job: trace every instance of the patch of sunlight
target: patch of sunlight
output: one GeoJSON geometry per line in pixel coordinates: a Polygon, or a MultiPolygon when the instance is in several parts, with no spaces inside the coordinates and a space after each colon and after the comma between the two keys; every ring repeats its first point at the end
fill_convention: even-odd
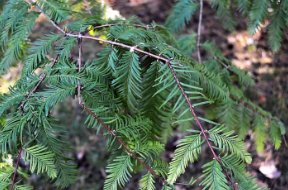
{"type": "MultiPolygon", "coordinates": [[[[273,54],[271,50],[268,50],[261,48],[263,41],[258,41],[261,37],[262,34],[261,31],[257,31],[254,35],[255,36],[250,36],[248,32],[246,31],[238,31],[229,35],[227,38],[228,43],[232,45],[233,49],[231,50],[234,58],[232,59],[232,63],[237,67],[241,69],[247,69],[251,68],[254,64],[259,64],[259,62],[262,66],[267,64],[271,64],[273,61],[273,54]]],[[[262,73],[266,71],[267,73],[274,72],[270,69],[262,68],[261,71],[262,73]]],[[[267,44],[263,44],[264,46],[267,44]]]]}
{"type": "Polygon", "coordinates": [[[13,162],[12,155],[10,154],[8,154],[7,158],[2,157],[4,158],[1,159],[5,162],[0,162],[0,168],[1,168],[8,165],[13,166],[13,162]]]}
{"type": "Polygon", "coordinates": [[[104,2],[106,1],[102,0],[101,1],[102,8],[104,8],[104,18],[102,18],[106,20],[111,19],[125,19],[120,13],[118,10],[111,9],[113,8],[106,3],[104,2]]]}
{"type": "Polygon", "coordinates": [[[0,94],[5,93],[7,93],[9,91],[9,87],[12,86],[14,86],[17,80],[20,78],[23,66],[24,65],[18,64],[18,67],[11,67],[9,72],[1,77],[0,84],[0,94]]]}

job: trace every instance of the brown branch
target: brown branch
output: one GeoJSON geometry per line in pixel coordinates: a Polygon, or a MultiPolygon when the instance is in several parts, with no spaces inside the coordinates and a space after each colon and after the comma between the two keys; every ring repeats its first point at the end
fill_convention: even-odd
{"type": "MultiPolygon", "coordinates": [[[[164,58],[160,56],[158,56],[140,49],[135,46],[131,46],[124,44],[116,42],[110,41],[111,40],[106,40],[99,38],[90,36],[82,36],[82,39],[90,39],[98,41],[102,41],[102,42],[110,44],[119,46],[123,48],[129,49],[135,51],[148,55],[157,59],[157,60],[161,60],[165,62],[169,61],[169,60],[164,58]]],[[[66,32],[56,23],[52,20],[50,18],[47,14],[45,14],[43,10],[39,7],[36,5],[35,5],[40,12],[44,14],[47,18],[59,31],[67,36],[78,38],[80,36],[75,34],[74,34],[67,32],[66,32]]],[[[138,26],[144,27],[146,26],[139,25],[138,26]]],[[[33,3],[33,0],[30,0],[31,3],[33,3]]],[[[106,26],[104,25],[100,26],[97,27],[99,27],[106,26]]],[[[107,28],[110,25],[106,25],[107,28]]],[[[86,34],[84,33],[82,33],[82,35],[86,34]]]]}
{"type": "MultiPolygon", "coordinates": [[[[265,118],[269,121],[270,121],[274,118],[268,117],[270,116],[264,115],[264,114],[260,112],[252,106],[247,102],[243,100],[241,100],[230,94],[230,96],[229,94],[230,98],[238,102],[244,106],[252,111],[252,112],[257,114],[265,118]]],[[[231,66],[227,65],[216,56],[212,57],[216,60],[221,64],[228,70],[234,73],[236,73],[229,67],[231,66]]]]}
{"type": "MultiPolygon", "coordinates": [[[[79,34],[78,41],[79,52],[78,63],[78,71],[80,74],[81,69],[82,59],[82,36],[83,35],[79,34]]],[[[81,83],[79,78],[78,80],[78,96],[79,104],[81,104],[81,83]]]]}
{"type": "MultiPolygon", "coordinates": [[[[37,90],[40,85],[44,80],[47,76],[47,72],[46,74],[45,72],[39,81],[35,86],[30,92],[27,97],[27,99],[29,99],[33,93],[37,90]]],[[[58,62],[59,54],[58,54],[53,61],[52,66],[51,64],[51,68],[58,62]]],[[[24,107],[26,103],[27,102],[23,102],[19,107],[22,111],[23,112],[24,107]]]]}
{"type": "MultiPolygon", "coordinates": [[[[265,115],[257,110],[258,109],[252,108],[254,107],[250,105],[250,104],[243,100],[241,100],[230,94],[230,96],[229,94],[230,98],[238,102],[255,113],[259,115],[260,115],[265,118],[269,121],[273,119],[274,118],[268,117],[270,116],[265,115]]],[[[229,67],[231,66],[227,65],[216,56],[212,57],[226,68],[224,69],[226,69],[234,73],[236,73],[229,67]]]]}
{"type": "MultiPolygon", "coordinates": [[[[268,123],[269,122],[274,119],[260,112],[248,103],[246,101],[242,100],[241,100],[230,94],[230,98],[238,102],[244,106],[252,111],[252,112],[257,114],[267,119],[268,123]]],[[[228,70],[234,73],[236,73],[229,67],[231,66],[227,65],[216,56],[212,57],[219,62],[221,64],[228,70]]],[[[288,145],[286,141],[285,135],[283,135],[283,139],[286,147],[288,147],[288,145]]]]}
{"type": "Polygon", "coordinates": [[[83,0],[84,4],[85,2],[86,9],[91,17],[92,15],[92,13],[86,0],[83,0]]]}
{"type": "Polygon", "coordinates": [[[199,21],[198,25],[197,40],[197,48],[198,60],[200,64],[202,64],[200,50],[200,45],[201,29],[202,20],[203,4],[203,0],[200,0],[200,6],[199,21]]]}
{"type": "MultiPolygon", "coordinates": [[[[214,157],[214,159],[216,159],[221,166],[226,176],[229,180],[231,183],[233,187],[233,189],[235,189],[235,185],[231,179],[229,175],[225,169],[222,163],[214,151],[208,138],[193,108],[187,95],[183,89],[176,75],[176,74],[169,61],[167,63],[171,71],[172,72],[177,84],[186,100],[195,119],[197,123],[200,128],[205,139],[214,157]]],[[[203,0],[200,0],[200,9],[198,26],[197,39],[197,48],[198,60],[200,64],[202,64],[200,50],[201,29],[202,22],[203,8],[203,0]]]]}
{"type": "Polygon", "coordinates": [[[240,103],[247,108],[253,111],[253,113],[255,113],[259,115],[260,115],[265,118],[269,121],[273,119],[274,118],[268,117],[270,116],[265,115],[257,110],[257,109],[254,108],[248,103],[243,100],[241,100],[230,94],[230,96],[229,94],[230,98],[240,103]]]}
{"type": "MultiPolygon", "coordinates": [[[[61,32],[64,34],[69,34],[67,33],[62,29],[61,28],[59,25],[52,20],[50,18],[39,6],[35,5],[34,6],[51,22],[51,24],[54,26],[61,32]]],[[[96,26],[91,29],[88,29],[80,33],[83,35],[86,35],[89,31],[101,28],[104,28],[113,26],[118,25],[122,25],[120,24],[106,24],[104,25],[96,26]]],[[[151,27],[138,24],[133,24],[133,26],[147,29],[147,30],[150,29],[156,29],[153,26],[151,27]]],[[[33,3],[35,2],[32,0],[30,0],[31,5],[33,3]]],[[[128,24],[124,24],[128,26],[130,25],[128,24]]],[[[85,2],[86,6],[88,5],[85,2]]],[[[86,2],[85,0],[82,1],[86,2]]],[[[71,36],[71,35],[72,34],[68,35],[71,36]]]]}
{"type": "Polygon", "coordinates": [[[285,143],[285,146],[288,147],[288,146],[285,135],[282,135],[285,143]]]}
{"type": "MultiPolygon", "coordinates": [[[[102,41],[102,42],[114,45],[116,45],[123,48],[130,49],[132,51],[136,51],[147,55],[151,57],[153,57],[158,60],[162,60],[162,61],[166,62],[169,60],[160,56],[155,55],[151,53],[145,51],[138,48],[136,47],[138,46],[131,46],[124,44],[120,43],[107,40],[102,39],[100,38],[88,36],[84,36],[81,38],[86,39],[90,39],[98,41],[102,41]]],[[[76,37],[77,35],[72,34],[68,33],[65,35],[72,37],[76,37]]]]}
{"type": "Polygon", "coordinates": [[[218,156],[216,154],[205,132],[205,131],[202,126],[199,120],[187,95],[180,83],[178,78],[177,77],[175,72],[170,63],[171,60],[167,61],[166,64],[168,64],[169,67],[178,86],[181,91],[183,96],[185,97],[186,101],[189,106],[190,110],[194,117],[208,145],[214,157],[214,159],[216,159],[221,166],[223,171],[233,187],[234,190],[236,190],[237,189],[234,183],[230,177],[228,173],[224,167],[218,156]]]}
{"type": "MultiPolygon", "coordinates": [[[[201,26],[202,20],[203,4],[203,0],[200,0],[200,7],[199,22],[198,24],[197,47],[198,58],[200,65],[201,63],[200,44],[201,26]]],[[[246,102],[242,100],[240,100],[234,96],[230,94],[230,97],[234,100],[239,102],[246,107],[251,110],[255,113],[264,117],[265,117],[269,122],[272,118],[261,113],[246,102]]],[[[229,67],[231,66],[227,65],[216,56],[212,57],[219,62],[221,64],[228,70],[232,72],[235,72],[229,67]]]]}
{"type": "Polygon", "coordinates": [[[212,57],[225,67],[225,69],[226,69],[234,73],[236,73],[229,67],[231,66],[227,65],[216,56],[212,57]]]}
{"type": "MultiPolygon", "coordinates": [[[[88,29],[82,32],[82,35],[84,35],[88,33],[89,31],[97,29],[110,27],[114,26],[118,26],[119,25],[119,26],[124,25],[129,26],[129,24],[104,24],[105,25],[96,26],[90,29],[88,29]]],[[[143,28],[147,30],[150,29],[156,29],[153,27],[151,27],[138,24],[133,24],[134,28],[135,27],[143,28]]]]}
{"type": "Polygon", "coordinates": [[[150,172],[156,177],[164,184],[167,184],[167,182],[159,176],[156,173],[156,172],[145,164],[124,144],[121,139],[117,137],[115,133],[94,114],[93,115],[92,111],[88,108],[82,103],[82,107],[88,111],[88,113],[96,119],[97,119],[100,124],[101,122],[101,125],[105,127],[109,133],[113,135],[124,148],[125,148],[127,152],[131,155],[142,165],[150,172]]]}
{"type": "Polygon", "coordinates": [[[22,148],[22,144],[20,147],[18,156],[17,161],[15,168],[13,177],[11,186],[10,190],[12,190],[14,186],[15,182],[16,175],[19,164],[19,163],[21,156],[22,148]]]}
{"type": "MultiPolygon", "coordinates": [[[[273,120],[274,119],[260,112],[252,106],[247,102],[243,100],[241,100],[230,94],[230,98],[238,102],[244,106],[252,111],[252,112],[257,114],[265,118],[269,121],[273,120]]],[[[212,57],[226,68],[224,69],[226,69],[236,74],[230,67],[231,66],[227,65],[216,56],[212,57]]]]}
{"type": "Polygon", "coordinates": [[[47,19],[51,22],[51,25],[52,23],[54,27],[55,27],[60,31],[65,34],[66,32],[62,29],[61,28],[61,27],[52,20],[50,18],[39,6],[35,5],[33,5],[34,1],[35,0],[30,0],[30,2],[31,6],[35,6],[47,19]]]}

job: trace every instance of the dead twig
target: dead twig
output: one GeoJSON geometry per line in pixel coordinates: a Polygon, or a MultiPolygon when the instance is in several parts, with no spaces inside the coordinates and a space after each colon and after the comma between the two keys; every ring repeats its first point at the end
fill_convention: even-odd
{"type": "Polygon", "coordinates": [[[202,63],[200,51],[200,45],[201,29],[202,22],[203,6],[203,0],[200,0],[200,6],[199,21],[198,25],[197,40],[197,48],[198,60],[201,65],[202,63]]]}
{"type": "Polygon", "coordinates": [[[15,168],[13,177],[11,186],[10,190],[14,190],[13,189],[15,183],[15,180],[17,172],[18,166],[19,166],[19,162],[21,157],[22,147],[22,146],[21,144],[19,151],[19,153],[17,158],[17,162],[15,168]]]}

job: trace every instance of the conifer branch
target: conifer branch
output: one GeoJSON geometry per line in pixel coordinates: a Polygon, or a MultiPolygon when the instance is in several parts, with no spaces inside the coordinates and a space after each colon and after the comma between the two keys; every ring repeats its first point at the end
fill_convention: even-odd
{"type": "Polygon", "coordinates": [[[259,115],[260,115],[265,118],[269,121],[273,119],[272,118],[266,115],[265,115],[252,107],[251,105],[243,100],[241,100],[230,94],[230,97],[234,100],[240,103],[244,106],[246,107],[255,113],[259,115]]]}
{"type": "MultiPolygon", "coordinates": [[[[116,189],[125,185],[134,170],[131,158],[142,165],[149,171],[144,179],[147,189],[153,189],[155,178],[159,179],[165,187],[169,185],[173,186],[180,174],[185,172],[188,162],[193,162],[201,152],[201,145],[206,141],[214,160],[204,165],[204,179],[200,185],[205,185],[204,189],[209,188],[238,189],[236,181],[244,180],[236,174],[245,170],[245,161],[250,164],[250,155],[245,151],[245,144],[235,136],[230,136],[233,132],[223,133],[224,127],[219,127],[217,123],[197,116],[194,109],[195,105],[201,105],[211,102],[209,98],[218,99],[222,103],[218,118],[234,124],[241,121],[240,128],[244,134],[252,117],[256,118],[253,122],[257,150],[263,149],[267,130],[262,130],[266,121],[270,121],[270,133],[271,139],[277,150],[281,144],[281,134],[285,134],[283,123],[243,96],[231,95],[227,90],[234,80],[222,83],[226,78],[217,76],[213,69],[202,65],[198,68],[191,60],[178,50],[166,44],[164,38],[171,34],[163,33],[160,28],[153,24],[145,25],[138,22],[117,20],[105,23],[94,18],[81,19],[67,25],[68,29],[61,25],[62,21],[74,18],[73,10],[57,1],[47,0],[12,0],[0,15],[0,25],[6,26],[2,35],[4,47],[8,46],[19,39],[23,41],[33,26],[34,20],[29,20],[30,26],[23,31],[24,25],[17,25],[25,19],[35,18],[42,13],[61,34],[47,34],[45,38],[34,43],[35,47],[30,48],[28,57],[17,50],[25,50],[18,44],[4,55],[8,59],[23,56],[26,64],[25,71],[29,75],[23,75],[14,87],[9,88],[10,93],[0,97],[1,114],[8,108],[14,105],[20,105],[24,121],[18,113],[0,132],[0,141],[3,150],[8,151],[7,147],[10,141],[17,136],[19,131],[22,140],[22,132],[26,125],[43,124],[43,129],[33,128],[28,137],[35,135],[43,146],[32,146],[30,158],[22,144],[18,145],[19,152],[12,182],[10,181],[11,189],[19,183],[15,181],[21,156],[21,151],[25,151],[25,157],[33,159],[32,154],[39,150],[35,158],[42,153],[48,158],[55,154],[56,161],[50,164],[43,162],[30,168],[33,173],[36,167],[42,171],[46,170],[50,178],[57,178],[55,185],[63,188],[74,182],[74,168],[66,165],[68,157],[60,154],[62,150],[66,151],[65,143],[59,146],[56,132],[63,132],[53,126],[51,132],[52,121],[42,114],[43,108],[47,116],[53,107],[68,96],[78,95],[79,105],[91,115],[87,119],[90,125],[100,123],[112,136],[112,144],[117,140],[123,148],[118,151],[126,156],[120,156],[107,166],[109,174],[105,183],[104,189],[116,189]],[[182,123],[194,119],[201,130],[193,131],[199,133],[183,139],[175,152],[175,157],[172,162],[167,181],[165,180],[168,167],[166,162],[158,165],[155,161],[163,149],[163,144],[148,137],[157,134],[164,120],[185,107],[179,118],[190,111],[194,115],[176,121],[182,123]],[[88,67],[82,65],[83,39],[95,40],[109,46],[102,50],[88,67]],[[115,122],[117,133],[106,125],[115,121],[105,113],[110,109],[127,111],[127,117],[122,116],[115,122]],[[107,31],[111,38],[107,40],[89,35],[89,31],[97,29],[107,31]],[[55,48],[57,56],[52,63],[45,57],[59,39],[62,43],[55,48]],[[78,39],[78,54],[77,63],[71,63],[69,53],[74,46],[78,39]],[[41,102],[30,102],[39,87],[44,80],[50,84],[49,89],[36,94],[35,98],[41,102]],[[44,66],[48,66],[47,72],[42,72],[39,76],[31,74],[35,69],[44,66]],[[216,125],[214,129],[207,131],[201,124],[200,120],[216,125]],[[14,19],[9,18],[22,6],[21,1],[25,10],[14,19]],[[127,145],[132,139],[137,146],[139,140],[144,146],[132,148],[127,145]],[[166,107],[168,102],[172,103],[162,112],[157,111],[159,102],[166,107]],[[57,168],[57,172],[52,173],[45,169],[48,165],[57,168]],[[129,117],[138,111],[143,112],[143,117],[129,117]],[[207,100],[194,105],[192,100],[202,98],[207,100]],[[56,63],[58,59],[64,61],[57,68],[51,69],[56,63]],[[218,149],[227,152],[226,157],[220,157],[218,149]],[[154,102],[158,103],[151,114],[149,108],[154,102]],[[180,83],[181,79],[193,80],[193,83],[180,83]],[[123,105],[121,97],[129,99],[123,105]],[[146,104],[152,95],[157,97],[146,104]],[[36,11],[29,12],[29,8],[35,7],[36,11]],[[146,164],[152,159],[155,165],[146,164]],[[160,29],[156,31],[145,31],[154,28],[160,29]],[[144,102],[144,109],[137,104],[144,102]],[[44,152],[47,148],[51,149],[51,153],[44,152]],[[189,91],[184,91],[185,88],[196,89],[189,91]],[[240,116],[236,115],[238,110],[242,112],[240,116]],[[178,100],[170,102],[179,95],[178,100]],[[204,94],[197,92],[204,89],[204,94]],[[232,157],[227,157],[229,150],[232,157]],[[259,115],[250,114],[250,109],[254,113],[259,115]],[[206,92],[211,97],[205,97],[206,92]],[[28,85],[32,81],[34,86],[28,85]],[[239,103],[244,105],[238,108],[239,103]],[[92,106],[96,109],[91,112],[92,106]],[[123,134],[126,140],[121,139],[123,134]],[[61,40],[64,33],[65,39],[61,40]],[[157,116],[163,116],[163,120],[157,116]],[[222,136],[217,134],[221,132],[222,136]]],[[[172,31],[183,29],[185,24],[198,8],[197,0],[184,0],[174,16],[176,22],[170,25],[178,25],[172,31]],[[177,14],[182,15],[182,22],[178,22],[177,14]]],[[[253,86],[254,80],[220,57],[214,57],[223,67],[232,72],[226,72],[228,78],[233,72],[238,76],[241,85],[253,86]]],[[[200,49],[213,50],[209,45],[201,44],[201,29],[203,13],[203,0],[198,0],[200,7],[196,47],[199,64],[203,64],[200,49]]],[[[229,16],[223,4],[216,2],[211,5],[217,9],[217,16],[229,16]]],[[[92,1],[83,0],[81,4],[82,9],[91,15],[92,1]]],[[[260,22],[258,17],[251,15],[257,26],[260,22]]],[[[267,13],[266,6],[262,6],[267,13]]],[[[252,5],[256,11],[257,6],[252,5]]],[[[286,139],[283,137],[287,147],[286,139]]]]}
{"type": "Polygon", "coordinates": [[[178,78],[176,75],[176,74],[170,63],[171,60],[167,61],[166,64],[168,64],[169,67],[178,86],[182,93],[182,94],[186,100],[186,101],[189,106],[190,110],[194,117],[205,139],[214,157],[213,159],[216,159],[221,166],[223,171],[224,171],[227,178],[230,182],[233,187],[234,190],[236,190],[237,189],[234,183],[230,177],[228,173],[224,167],[223,163],[221,162],[219,158],[216,154],[206,134],[204,129],[201,124],[199,120],[187,95],[182,87],[178,78]]]}
{"type": "MultiPolygon", "coordinates": [[[[28,96],[27,98],[28,100],[35,91],[36,91],[39,86],[47,76],[47,73],[45,73],[38,83],[36,85],[31,91],[28,96]]],[[[51,67],[52,69],[57,62],[58,62],[59,54],[58,54],[53,61],[52,65],[51,63],[51,67]]]]}
{"type": "MultiPolygon", "coordinates": [[[[82,36],[83,39],[90,39],[103,42],[104,43],[113,44],[111,45],[116,45],[123,48],[135,51],[145,54],[158,60],[161,60],[165,62],[169,61],[169,59],[164,58],[160,56],[155,55],[151,53],[145,51],[138,48],[136,47],[138,46],[131,46],[124,44],[116,42],[111,41],[109,40],[105,40],[100,38],[88,36],[82,36]]],[[[77,35],[72,34],[68,33],[66,33],[66,35],[72,37],[76,37],[77,35]]]]}
{"type": "MultiPolygon", "coordinates": [[[[254,113],[263,117],[267,119],[268,122],[271,122],[269,121],[273,120],[273,118],[260,112],[252,106],[251,105],[250,103],[245,101],[245,100],[238,99],[238,98],[230,94],[230,98],[237,102],[238,102],[248,109],[252,111],[254,113]]],[[[216,56],[212,57],[216,60],[221,64],[228,70],[234,73],[236,73],[229,67],[231,66],[227,65],[216,56]]],[[[285,143],[285,140],[284,141],[285,143]]]]}
{"type": "Polygon", "coordinates": [[[126,149],[128,153],[134,157],[134,158],[150,172],[156,177],[164,184],[167,184],[167,182],[159,176],[158,176],[154,170],[149,167],[134,154],[133,151],[132,151],[123,143],[121,139],[117,137],[115,133],[102,121],[94,114],[92,112],[89,108],[87,108],[83,103],[81,104],[83,108],[87,111],[88,111],[88,113],[96,119],[97,119],[100,124],[101,122],[101,125],[105,127],[107,131],[115,137],[122,146],[126,149]]]}
{"type": "MultiPolygon", "coordinates": [[[[27,97],[27,99],[29,99],[33,93],[37,90],[40,85],[44,80],[47,76],[47,72],[46,74],[45,72],[39,81],[35,86],[30,92],[27,97]]],[[[53,61],[52,66],[51,64],[51,68],[58,62],[59,54],[58,54],[53,61]]],[[[23,102],[19,107],[22,111],[23,112],[24,107],[26,103],[27,102],[23,102]]]]}
{"type": "MultiPolygon", "coordinates": [[[[126,49],[130,49],[130,50],[139,52],[149,56],[167,63],[174,77],[176,82],[187,102],[190,108],[190,110],[193,115],[203,134],[214,157],[220,165],[222,168],[227,178],[230,182],[234,190],[238,189],[233,182],[228,173],[224,167],[223,163],[221,162],[219,158],[214,151],[204,130],[197,116],[194,111],[193,107],[190,102],[177,77],[170,63],[171,59],[167,59],[163,57],[159,56],[153,54],[140,49],[136,46],[131,46],[121,43],[119,43],[115,41],[105,40],[100,38],[89,36],[82,36],[82,39],[89,39],[98,41],[109,44],[118,46],[126,49]]],[[[146,168],[164,183],[167,183],[160,176],[156,175],[156,173],[147,166],[131,151],[128,148],[109,128],[96,116],[83,104],[82,103],[82,107],[88,111],[90,115],[91,115],[95,118],[118,140],[120,144],[122,144],[125,149],[134,157],[146,168]]],[[[67,36],[77,38],[80,36],[67,32],[66,32],[56,23],[52,20],[51,20],[47,14],[45,14],[43,10],[36,5],[35,5],[39,10],[39,11],[45,15],[55,28],[56,28],[61,32],[67,36]]],[[[198,40],[197,45],[199,50],[200,45],[200,41],[201,29],[202,18],[203,17],[199,16],[201,19],[199,18],[199,22],[201,20],[199,23],[200,27],[198,29],[198,40]],[[199,32],[200,29],[200,34],[199,32]]],[[[97,26],[92,29],[94,29],[106,27],[111,27],[112,25],[110,24],[106,24],[108,25],[97,26]]],[[[198,49],[199,62],[201,62],[201,55],[199,56],[200,52],[198,49]]],[[[90,31],[85,31],[81,33],[84,35],[90,31]]],[[[200,9],[200,15],[201,15],[202,15],[202,11],[200,9]]],[[[143,27],[145,26],[139,25],[139,27],[143,27]]],[[[33,3],[33,1],[31,0],[29,1],[33,3]]],[[[201,1],[203,5],[203,1],[201,0],[201,1]]],[[[202,4],[202,8],[203,10],[203,6],[202,4]]]]}
{"type": "Polygon", "coordinates": [[[17,162],[15,168],[13,177],[11,186],[10,190],[12,190],[14,186],[15,182],[16,175],[19,164],[19,163],[21,156],[22,149],[22,145],[20,145],[19,153],[17,158],[17,162]]]}
{"type": "MultiPolygon", "coordinates": [[[[255,109],[248,103],[243,100],[241,100],[230,94],[229,96],[234,100],[240,103],[244,106],[252,111],[257,114],[260,115],[270,121],[271,120],[273,119],[261,113],[255,109]]],[[[219,62],[221,64],[228,70],[234,73],[236,73],[229,67],[231,66],[227,65],[216,56],[212,57],[219,62]]]]}
{"type": "Polygon", "coordinates": [[[199,21],[198,25],[197,40],[197,48],[198,60],[200,64],[202,64],[200,50],[200,44],[201,30],[202,20],[203,4],[203,0],[200,0],[200,6],[199,21]]]}
{"type": "MultiPolygon", "coordinates": [[[[117,24],[106,24],[98,26],[96,26],[90,29],[88,29],[82,32],[82,35],[84,35],[88,33],[89,31],[102,28],[106,28],[114,26],[124,25],[129,26],[129,24],[119,24],[115,23],[117,24]]],[[[152,29],[152,30],[155,29],[152,25],[151,27],[138,24],[133,24],[134,28],[135,27],[143,28],[147,30],[152,29]]]]}
{"type": "Polygon", "coordinates": [[[66,34],[66,32],[62,29],[61,28],[57,23],[50,19],[50,18],[40,7],[35,4],[35,6],[34,3],[35,3],[34,0],[30,0],[31,7],[32,6],[34,6],[49,20],[54,27],[55,27],[64,34],[66,34]]]}
{"type": "Polygon", "coordinates": [[[229,67],[231,66],[227,65],[216,56],[212,57],[225,67],[225,69],[226,69],[234,73],[236,73],[229,67]]]}
{"type": "MultiPolygon", "coordinates": [[[[54,27],[56,27],[59,31],[68,36],[75,37],[77,36],[69,33],[66,33],[57,23],[50,19],[50,18],[39,6],[35,5],[33,5],[34,1],[32,0],[30,0],[31,5],[36,7],[51,23],[54,27]]],[[[86,35],[89,31],[101,28],[109,27],[117,25],[122,25],[120,24],[104,24],[106,25],[96,26],[91,29],[86,30],[81,33],[82,35],[86,35]]],[[[156,29],[153,27],[145,26],[138,24],[133,24],[133,26],[147,29],[147,30],[150,29],[156,29]]],[[[128,26],[129,26],[129,24],[125,24],[128,26]]]]}
{"type": "MultiPolygon", "coordinates": [[[[234,190],[236,190],[236,187],[229,175],[225,169],[222,163],[214,151],[204,130],[200,122],[197,117],[191,104],[176,75],[170,63],[171,60],[153,54],[140,49],[135,46],[131,46],[124,44],[107,40],[102,39],[100,38],[88,36],[82,36],[82,38],[86,39],[90,39],[98,41],[103,41],[101,42],[119,46],[123,48],[129,49],[135,51],[148,55],[148,56],[156,58],[157,60],[161,60],[167,63],[171,71],[172,72],[177,84],[186,100],[190,108],[190,110],[194,116],[196,120],[196,121],[200,128],[204,136],[205,140],[206,140],[211,151],[214,157],[219,163],[224,171],[226,176],[231,183],[231,186],[232,184],[234,190]]],[[[156,175],[154,171],[152,170],[147,166],[132,152],[126,147],[120,139],[96,116],[83,104],[82,103],[83,108],[84,108],[106,128],[123,146],[126,150],[130,153],[146,168],[164,183],[166,183],[160,176],[156,175]]],[[[67,36],[73,37],[77,37],[78,39],[78,35],[68,33],[63,30],[53,21],[45,14],[49,19],[50,21],[56,28],[67,36]]],[[[42,12],[43,12],[39,7],[37,8],[42,12]]]]}
{"type": "MultiPolygon", "coordinates": [[[[156,58],[157,60],[161,60],[165,62],[169,61],[169,60],[160,56],[158,56],[140,49],[135,46],[131,46],[124,44],[116,42],[111,41],[109,40],[105,40],[100,38],[89,36],[82,36],[82,39],[90,39],[103,42],[106,43],[119,46],[120,47],[128,49],[142,53],[148,55],[148,56],[156,58]]],[[[65,31],[56,23],[52,20],[50,18],[39,6],[35,5],[40,12],[43,13],[52,24],[54,26],[61,32],[67,36],[78,38],[79,36],[80,35],[73,34],[65,31]]],[[[30,0],[31,4],[33,3],[33,0],[30,0]]],[[[146,26],[138,25],[140,27],[144,27],[146,26]]],[[[85,32],[81,34],[83,35],[87,34],[85,32]]],[[[106,25],[106,27],[109,27],[109,25],[106,25]]],[[[104,26],[103,24],[102,26],[104,26]]]]}

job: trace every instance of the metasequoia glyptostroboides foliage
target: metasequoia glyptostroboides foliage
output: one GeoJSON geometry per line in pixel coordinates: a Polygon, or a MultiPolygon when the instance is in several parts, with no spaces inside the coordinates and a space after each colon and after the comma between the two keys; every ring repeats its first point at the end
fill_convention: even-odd
{"type": "MultiPolygon", "coordinates": [[[[18,155],[16,166],[5,165],[1,170],[0,187],[4,189],[34,189],[16,181],[16,174],[25,175],[18,170],[19,159],[29,162],[31,172],[47,174],[57,188],[64,188],[76,181],[77,171],[73,162],[66,154],[71,150],[68,143],[64,141],[66,129],[58,125],[51,113],[56,104],[70,97],[76,97],[80,106],[88,115],[86,123],[91,127],[104,128],[108,133],[107,137],[108,149],[111,153],[106,170],[108,174],[103,188],[110,190],[125,186],[133,172],[142,172],[143,176],[140,182],[140,189],[155,189],[155,183],[160,180],[163,189],[173,189],[178,177],[185,172],[187,165],[198,160],[203,144],[207,144],[211,154],[211,160],[203,166],[203,173],[200,184],[205,189],[258,189],[256,181],[245,170],[245,164],[252,161],[250,156],[242,139],[252,124],[256,142],[256,146],[259,151],[263,150],[266,139],[270,139],[277,149],[281,144],[281,134],[285,134],[284,127],[280,121],[246,99],[241,90],[254,84],[253,80],[243,71],[236,68],[226,59],[221,54],[211,42],[200,44],[200,29],[197,37],[198,63],[180,48],[187,40],[177,41],[168,29],[155,23],[144,25],[133,17],[127,20],[102,20],[103,10],[97,1],[15,0],[7,0],[0,16],[1,33],[0,42],[2,47],[0,67],[1,76],[10,66],[19,61],[24,65],[21,77],[10,89],[8,93],[1,96],[0,105],[0,114],[3,118],[11,110],[9,118],[0,129],[0,139],[1,155],[18,155]],[[172,129],[178,126],[185,126],[188,130],[186,136],[180,140],[173,159],[170,163],[160,157],[172,129]],[[40,14],[44,15],[56,32],[49,31],[31,44],[28,38],[40,14]],[[86,61],[82,54],[85,49],[85,42],[90,40],[101,42],[102,49],[94,60],[86,61]],[[195,111],[198,106],[215,106],[218,120],[211,120],[199,117],[195,111]],[[214,52],[213,59],[205,61],[201,59],[200,47],[214,52]],[[90,35],[91,31],[105,35],[106,39],[90,35]],[[43,71],[38,76],[35,71],[39,68],[43,71]],[[265,132],[269,126],[270,136],[265,132]],[[38,90],[41,84],[45,90],[38,90]]],[[[186,2],[192,12],[198,8],[191,0],[186,2]]],[[[174,8],[178,14],[183,4],[179,2],[174,8]]],[[[201,27],[203,1],[201,6],[199,27],[201,27]]],[[[180,22],[177,27],[183,27],[180,22]]],[[[185,185],[192,185],[192,181],[185,185]]]]}

